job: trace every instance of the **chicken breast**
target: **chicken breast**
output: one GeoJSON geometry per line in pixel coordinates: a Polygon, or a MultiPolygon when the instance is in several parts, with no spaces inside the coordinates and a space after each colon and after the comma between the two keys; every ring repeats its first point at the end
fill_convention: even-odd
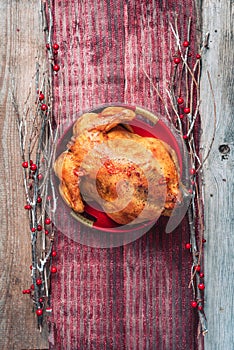
{"type": "Polygon", "coordinates": [[[68,145],[68,149],[59,156],[55,162],[54,169],[60,180],[60,193],[68,205],[76,212],[82,213],[84,209],[84,201],[89,203],[97,202],[111,219],[120,224],[138,223],[153,219],[161,214],[169,216],[175,205],[176,201],[180,199],[179,180],[179,173],[175,154],[171,147],[159,139],[141,136],[134,133],[129,125],[124,124],[135,118],[135,113],[130,109],[122,107],[107,107],[100,113],[87,113],[80,117],[73,127],[73,137],[68,145]]]}

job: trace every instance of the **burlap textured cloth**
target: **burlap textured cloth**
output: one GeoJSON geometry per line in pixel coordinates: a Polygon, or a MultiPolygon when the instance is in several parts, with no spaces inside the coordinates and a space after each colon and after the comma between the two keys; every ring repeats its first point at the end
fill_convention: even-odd
{"type": "MultiPolygon", "coordinates": [[[[53,277],[52,290],[52,315],[49,319],[50,333],[50,349],[61,350],[92,349],[96,350],[113,349],[141,350],[145,349],[186,350],[198,349],[196,312],[191,308],[192,292],[188,285],[190,279],[191,255],[184,247],[189,238],[187,217],[172,234],[165,234],[165,218],[161,218],[148,233],[136,241],[124,246],[108,249],[88,247],[74,241],[61,231],[57,233],[55,248],[58,253],[56,260],[59,272],[53,277]]],[[[157,113],[165,114],[164,107],[144,72],[145,70],[157,86],[164,98],[172,70],[172,57],[175,52],[175,43],[169,25],[178,15],[178,24],[182,40],[186,40],[188,17],[192,16],[191,39],[191,51],[195,51],[196,17],[194,1],[150,0],[91,0],[75,0],[60,1],[52,1],[54,26],[54,39],[60,46],[58,59],[61,69],[54,78],[55,116],[61,114],[61,122],[65,129],[76,117],[79,112],[104,103],[119,102],[142,106],[157,113]]],[[[73,229],[68,226],[68,231],[73,229]]]]}

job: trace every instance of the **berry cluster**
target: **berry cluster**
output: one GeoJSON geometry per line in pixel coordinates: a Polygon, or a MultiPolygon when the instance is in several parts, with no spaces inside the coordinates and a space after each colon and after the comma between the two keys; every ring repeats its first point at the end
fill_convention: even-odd
{"type": "MultiPolygon", "coordinates": [[[[44,178],[43,174],[40,172],[41,164],[45,164],[42,158],[41,162],[38,158],[36,162],[31,161],[23,161],[22,165],[24,172],[25,180],[28,181],[27,204],[23,207],[28,211],[30,222],[30,230],[33,238],[37,239],[39,234],[45,235],[52,244],[53,238],[53,226],[51,218],[47,215],[42,222],[43,215],[37,215],[42,212],[42,206],[44,203],[44,199],[41,194],[39,189],[42,181],[44,178]],[[39,216],[41,219],[36,220],[39,216]]],[[[32,277],[33,283],[30,288],[22,291],[22,293],[30,295],[36,307],[36,312],[37,316],[41,316],[47,300],[46,298],[45,283],[44,269],[47,268],[47,274],[55,274],[57,271],[57,266],[50,264],[52,263],[51,258],[55,258],[57,256],[57,252],[52,249],[52,245],[51,243],[49,249],[44,258],[42,267],[39,262],[34,260],[30,268],[32,271],[32,277]]],[[[46,202],[50,202],[52,197],[47,195],[46,202]]],[[[39,100],[43,99],[42,92],[39,95],[39,100]]],[[[39,260],[44,257],[43,256],[38,258],[39,260]]]]}
{"type": "MultiPolygon", "coordinates": [[[[193,57],[193,53],[190,50],[190,42],[186,39],[181,45],[181,47],[174,56],[173,61],[176,68],[179,69],[180,64],[181,66],[181,71],[183,71],[185,66],[185,65],[189,65],[187,59],[193,57]],[[183,52],[180,51],[182,50],[183,52]]],[[[177,98],[177,104],[176,109],[178,109],[178,117],[180,120],[184,119],[184,118],[186,114],[188,117],[192,117],[191,116],[192,111],[190,106],[189,105],[189,101],[185,101],[184,97],[180,94],[177,98]]],[[[197,53],[195,56],[197,62],[201,59],[201,54],[197,53]]],[[[184,141],[189,139],[189,134],[188,136],[186,132],[183,136],[184,141]]]]}
{"type": "Polygon", "coordinates": [[[60,69],[60,67],[58,63],[57,62],[59,46],[59,44],[55,43],[51,46],[48,42],[46,45],[47,50],[51,50],[52,51],[53,63],[52,68],[55,73],[57,73],[60,69]]]}
{"type": "MultiPolygon", "coordinates": [[[[42,91],[38,90],[36,99],[38,120],[40,133],[39,132],[36,147],[36,157],[35,161],[31,160],[32,151],[29,152],[29,160],[25,159],[25,153],[23,156],[22,168],[23,168],[26,197],[26,203],[24,207],[28,214],[30,223],[30,231],[32,243],[32,265],[30,266],[32,279],[32,284],[30,288],[23,290],[23,294],[29,294],[34,304],[37,316],[42,316],[44,310],[51,311],[47,306],[49,303],[49,289],[51,275],[57,274],[57,268],[53,260],[57,257],[57,252],[53,249],[54,229],[50,213],[52,204],[52,197],[48,194],[50,181],[48,181],[48,169],[50,166],[49,160],[51,156],[52,149],[43,151],[43,144],[46,134],[48,138],[48,127],[51,116],[50,103],[50,98],[45,85],[42,85],[42,91]],[[41,239],[45,247],[40,254],[36,245],[37,239],[41,239]],[[48,94],[48,103],[45,101],[48,94]]],[[[47,44],[46,48],[52,51],[53,55],[53,60],[48,60],[51,65],[51,72],[56,74],[60,69],[57,59],[59,47],[57,43],[52,44],[47,44]]],[[[38,322],[41,326],[42,321],[38,322]]],[[[31,151],[31,143],[29,148],[31,151]]]]}
{"type": "MultiPolygon", "coordinates": [[[[191,51],[189,51],[190,42],[186,40],[182,43],[183,49],[184,47],[186,51],[186,55],[191,58],[193,55],[191,51]]],[[[183,62],[183,60],[181,56],[181,51],[180,53],[179,49],[173,60],[175,65],[181,64],[179,63],[183,62]]],[[[198,60],[202,57],[201,56],[198,52],[195,56],[196,60],[198,60]]]]}
{"type": "MultiPolygon", "coordinates": [[[[203,281],[204,277],[204,273],[202,272],[201,271],[201,265],[199,264],[193,266],[193,276],[197,275],[199,282],[197,283],[197,287],[200,292],[205,290],[205,285],[203,281]]],[[[201,297],[196,297],[198,298],[191,301],[191,307],[194,308],[198,308],[199,311],[203,311],[203,299],[199,298],[201,297]]],[[[192,251],[192,244],[190,243],[185,243],[185,249],[192,251]]],[[[207,241],[204,239],[202,239],[202,243],[204,243],[207,241]]],[[[191,170],[193,170],[192,168],[191,170]]]]}
{"type": "MultiPolygon", "coordinates": [[[[42,277],[38,277],[40,278],[36,278],[35,283],[31,285],[29,289],[26,289],[21,292],[24,294],[28,294],[36,305],[37,305],[36,311],[36,315],[39,316],[43,316],[43,312],[44,308],[46,312],[50,312],[53,310],[49,307],[45,308],[47,297],[45,291],[44,281],[42,277]],[[37,298],[37,302],[36,303],[35,296],[35,284],[36,284],[38,294],[37,298]]],[[[50,270],[51,274],[55,274],[57,271],[57,267],[53,264],[50,268],[50,270]]],[[[55,258],[57,256],[57,252],[54,250],[52,250],[51,255],[52,258],[55,258]]],[[[30,269],[31,271],[33,268],[31,264],[30,269]]]]}

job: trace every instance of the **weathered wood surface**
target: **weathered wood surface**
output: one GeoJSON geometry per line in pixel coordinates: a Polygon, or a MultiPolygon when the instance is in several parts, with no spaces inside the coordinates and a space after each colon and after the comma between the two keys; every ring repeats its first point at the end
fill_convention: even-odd
{"type": "Polygon", "coordinates": [[[204,166],[205,195],[204,199],[205,219],[205,236],[207,240],[205,251],[205,276],[206,288],[205,292],[207,301],[205,308],[208,321],[209,332],[205,339],[205,350],[220,350],[224,349],[231,350],[234,346],[234,296],[234,277],[233,273],[234,257],[234,245],[233,241],[234,223],[233,179],[234,159],[234,142],[233,103],[234,99],[233,90],[233,64],[234,60],[233,41],[233,1],[204,0],[202,7],[203,34],[210,32],[209,48],[204,56],[201,91],[202,101],[201,107],[202,119],[202,137],[201,144],[204,148],[204,155],[207,153],[212,136],[215,120],[213,99],[207,76],[209,70],[216,104],[217,115],[215,139],[209,157],[204,166]],[[223,144],[227,146],[220,148],[223,144]]]}
{"type": "MultiPolygon", "coordinates": [[[[31,263],[31,251],[28,228],[28,224],[24,208],[25,201],[22,183],[22,171],[19,150],[19,142],[16,125],[16,120],[11,99],[11,90],[15,92],[21,113],[26,99],[35,69],[35,58],[39,52],[44,53],[44,39],[39,16],[39,2],[26,0],[16,1],[5,0],[0,2],[0,30],[1,34],[0,47],[0,128],[1,132],[0,159],[1,218],[0,269],[0,348],[5,350],[34,349],[45,349],[48,343],[45,329],[41,335],[36,327],[35,313],[32,312],[32,305],[28,295],[22,295],[22,290],[29,288],[31,284],[30,271],[29,267],[31,263]]],[[[35,104],[33,98],[30,103],[35,104]]]]}
{"type": "MultiPolygon", "coordinates": [[[[9,73],[9,68],[15,80],[16,92],[18,101],[23,103],[26,97],[32,76],[35,71],[35,57],[38,50],[42,52],[44,43],[41,31],[38,1],[16,1],[5,0],[0,3],[1,16],[0,21],[1,38],[0,45],[0,96],[1,110],[0,127],[2,139],[1,148],[0,186],[1,190],[0,301],[0,349],[43,349],[47,347],[46,333],[40,335],[35,328],[35,319],[30,302],[20,292],[31,283],[29,274],[30,256],[30,246],[27,234],[28,227],[23,207],[24,201],[21,179],[20,159],[15,119],[10,94],[12,80],[9,73]]],[[[214,116],[211,90],[208,83],[206,69],[210,72],[217,108],[217,127],[214,144],[204,169],[205,197],[206,246],[205,250],[206,300],[205,310],[208,318],[209,333],[205,338],[205,350],[231,350],[233,346],[233,242],[233,180],[232,176],[233,160],[233,125],[231,113],[233,108],[232,71],[233,62],[232,37],[232,1],[204,0],[201,8],[197,7],[202,14],[203,32],[210,31],[210,48],[204,57],[202,79],[202,145],[206,154],[214,123],[214,116]],[[229,145],[230,151],[226,155],[219,152],[219,145],[229,145]]],[[[172,333],[172,339],[177,339],[170,311],[172,304],[165,304],[169,297],[169,284],[166,285],[166,300],[159,305],[158,285],[154,283],[154,289],[150,290],[147,283],[147,276],[164,276],[163,265],[147,265],[154,257],[154,249],[165,262],[168,255],[168,262],[172,268],[179,251],[170,249],[177,241],[172,236],[167,246],[160,235],[156,243],[152,234],[145,242],[139,242],[127,247],[124,252],[113,250],[110,255],[101,251],[95,252],[88,248],[80,253],[76,245],[71,247],[69,241],[58,242],[63,249],[67,249],[69,257],[62,256],[67,265],[80,255],[83,266],[78,265],[78,270],[70,270],[65,274],[61,271],[56,283],[60,283],[62,275],[65,284],[69,278],[75,279],[81,272],[80,281],[82,290],[82,278],[88,277],[85,282],[88,287],[92,278],[96,277],[95,291],[99,283],[110,280],[115,275],[115,289],[101,291],[100,297],[109,296],[111,302],[104,309],[94,308],[99,299],[97,295],[93,301],[91,290],[84,291],[90,300],[89,310],[81,310],[82,319],[77,320],[72,326],[70,333],[66,335],[66,325],[58,323],[54,338],[49,341],[59,340],[59,335],[66,337],[60,342],[64,344],[77,332],[76,328],[83,323],[91,338],[91,330],[97,332],[105,329],[107,335],[111,337],[111,326],[116,327],[118,316],[121,317],[122,311],[126,312],[127,327],[126,342],[134,341],[137,329],[141,332],[148,326],[148,333],[160,340],[159,346],[168,346],[170,350],[173,345],[166,343],[165,334],[160,327],[155,334],[156,324],[148,325],[144,316],[151,308],[153,321],[163,309],[167,316],[166,329],[172,333]],[[130,309],[115,309],[120,305],[113,302],[119,296],[122,278],[119,262],[121,258],[128,263],[125,276],[128,280],[126,287],[126,296],[130,309]],[[144,311],[141,304],[138,305],[139,295],[134,294],[132,286],[138,282],[137,275],[140,279],[141,289],[148,299],[157,297],[154,310],[149,303],[144,311]],[[95,327],[95,318],[98,314],[106,318],[106,312],[110,312],[110,324],[105,324],[95,327]],[[101,259],[105,259],[106,254],[106,268],[95,269],[101,259]],[[145,255],[145,263],[137,268],[137,260],[145,255]],[[138,315],[134,315],[137,308],[138,315]],[[117,293],[114,299],[113,292],[117,293]]],[[[56,297],[61,298],[63,308],[59,309],[61,303],[57,302],[57,306],[59,321],[68,320],[67,316],[74,314],[71,308],[75,297],[80,302],[84,295],[79,295],[73,284],[69,288],[69,300],[65,303],[66,290],[54,291],[56,297]]],[[[73,49],[75,37],[71,36],[68,41],[63,42],[65,52],[72,50],[72,54],[62,62],[72,64],[70,74],[78,79],[73,81],[76,92],[83,80],[76,68],[77,51],[73,49]]],[[[79,108],[79,101],[83,101],[82,108],[90,107],[92,102],[90,92],[84,91],[77,99],[75,94],[64,102],[68,116],[79,108]]],[[[92,87],[97,92],[95,104],[116,96],[113,87],[98,91],[101,85],[109,81],[108,71],[103,74],[104,80],[92,87]]],[[[135,96],[131,90],[132,70],[125,86],[129,101],[135,96]]],[[[165,277],[169,274],[175,283],[181,276],[181,271],[178,266],[174,271],[167,271],[165,277]]],[[[60,93],[64,93],[69,83],[65,75],[61,75],[60,85],[60,93]]],[[[173,293],[179,293],[189,299],[189,290],[177,285],[173,293]]],[[[72,10],[64,13],[60,7],[59,27],[72,10]]],[[[131,36],[126,53],[131,52],[132,46],[136,44],[137,37],[131,36]]],[[[104,23],[97,23],[95,28],[101,35],[105,28],[104,23]]],[[[75,19],[71,24],[71,34],[78,24],[77,20],[78,13],[74,13],[75,19]]],[[[83,29],[89,33],[87,39],[92,40],[92,24],[83,29]]],[[[181,307],[179,300],[173,310],[174,317],[181,307]]],[[[147,94],[147,102],[152,108],[155,102],[147,94]]],[[[183,283],[186,283],[188,275],[183,266],[183,283]]],[[[114,58],[106,55],[105,62],[111,62],[114,58]]],[[[165,62],[165,52],[160,50],[157,55],[162,55],[165,62]]],[[[152,42],[142,38],[151,49],[152,42]]],[[[187,331],[185,343],[189,343],[189,332],[187,331]]],[[[122,99],[124,90],[117,90],[122,99]]],[[[71,338],[74,344],[78,344],[78,339],[71,338]]],[[[99,54],[105,48],[99,46],[99,54]]],[[[87,41],[86,51],[91,47],[87,41]]],[[[183,332],[181,328],[178,344],[183,332]]],[[[118,78],[123,72],[118,71],[118,78]]],[[[159,38],[155,32],[158,44],[159,38]]],[[[116,337],[113,342],[119,342],[116,337]]],[[[144,87],[150,88],[147,83],[144,87]]],[[[161,320],[159,326],[163,325],[161,320]]]]}

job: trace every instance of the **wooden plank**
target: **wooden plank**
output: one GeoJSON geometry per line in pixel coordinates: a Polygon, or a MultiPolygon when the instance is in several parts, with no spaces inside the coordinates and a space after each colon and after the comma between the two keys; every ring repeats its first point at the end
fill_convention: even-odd
{"type": "MultiPolygon", "coordinates": [[[[0,101],[1,107],[0,128],[2,137],[0,159],[1,166],[0,170],[1,208],[0,219],[1,223],[0,266],[0,349],[47,349],[47,335],[46,327],[41,335],[37,329],[35,316],[32,310],[32,304],[27,295],[22,295],[22,290],[30,287],[31,283],[29,267],[31,263],[30,250],[31,252],[27,218],[23,207],[25,201],[22,183],[21,162],[19,151],[19,143],[17,131],[15,114],[12,106],[11,93],[15,81],[15,92],[21,113],[26,99],[35,69],[35,58],[39,51],[43,54],[44,39],[39,16],[39,4],[38,0],[26,1],[6,0],[0,2],[0,26],[1,30],[0,51],[0,101]]],[[[36,102],[31,98],[32,105],[36,102]]]]}
{"type": "Polygon", "coordinates": [[[233,48],[233,1],[203,0],[202,12],[203,34],[210,32],[209,48],[204,56],[202,76],[201,95],[202,103],[201,107],[202,121],[202,135],[201,144],[203,148],[203,155],[207,154],[212,137],[215,121],[213,97],[207,75],[208,70],[210,75],[215,99],[217,119],[215,136],[209,157],[204,166],[204,178],[205,192],[204,196],[205,212],[205,236],[207,240],[205,251],[206,299],[205,309],[208,321],[209,332],[205,339],[205,350],[224,349],[232,349],[234,344],[233,330],[234,322],[233,292],[234,288],[233,267],[234,262],[233,221],[234,204],[233,199],[233,174],[234,156],[233,101],[233,48]]]}
{"type": "MultiPolygon", "coordinates": [[[[38,47],[43,44],[43,38],[39,29],[38,2],[22,0],[20,2],[7,0],[0,4],[1,13],[0,24],[1,31],[0,54],[1,71],[0,76],[1,96],[0,94],[1,110],[0,128],[2,136],[1,151],[1,174],[0,178],[1,198],[1,223],[0,270],[1,280],[0,291],[1,295],[0,300],[1,315],[0,344],[1,349],[41,349],[47,346],[46,335],[40,336],[35,329],[35,319],[31,311],[31,302],[25,302],[25,297],[21,296],[21,290],[26,287],[24,281],[30,283],[30,279],[27,266],[30,266],[30,246],[27,237],[27,221],[21,204],[24,203],[20,169],[15,165],[20,163],[16,126],[9,93],[11,82],[9,71],[10,66],[16,81],[16,90],[19,101],[25,100],[32,75],[35,69],[35,57],[38,47]]],[[[232,199],[233,185],[231,170],[233,165],[233,128],[231,116],[232,94],[230,90],[231,70],[233,59],[231,48],[231,0],[221,5],[218,0],[212,1],[204,0],[202,12],[203,22],[203,33],[209,30],[211,34],[210,41],[210,48],[206,54],[203,63],[203,73],[201,94],[203,102],[201,107],[202,113],[202,127],[203,131],[202,142],[205,155],[208,150],[208,144],[212,137],[212,127],[214,119],[212,96],[205,70],[209,69],[217,106],[217,128],[215,140],[208,160],[205,166],[204,178],[205,182],[205,213],[207,242],[205,253],[206,285],[206,309],[209,325],[209,333],[205,340],[205,349],[229,349],[233,341],[233,320],[231,312],[233,308],[233,283],[232,272],[233,244],[231,240],[233,207],[232,199]],[[227,155],[219,153],[219,145],[229,145],[223,151],[230,149],[227,155]]]]}

